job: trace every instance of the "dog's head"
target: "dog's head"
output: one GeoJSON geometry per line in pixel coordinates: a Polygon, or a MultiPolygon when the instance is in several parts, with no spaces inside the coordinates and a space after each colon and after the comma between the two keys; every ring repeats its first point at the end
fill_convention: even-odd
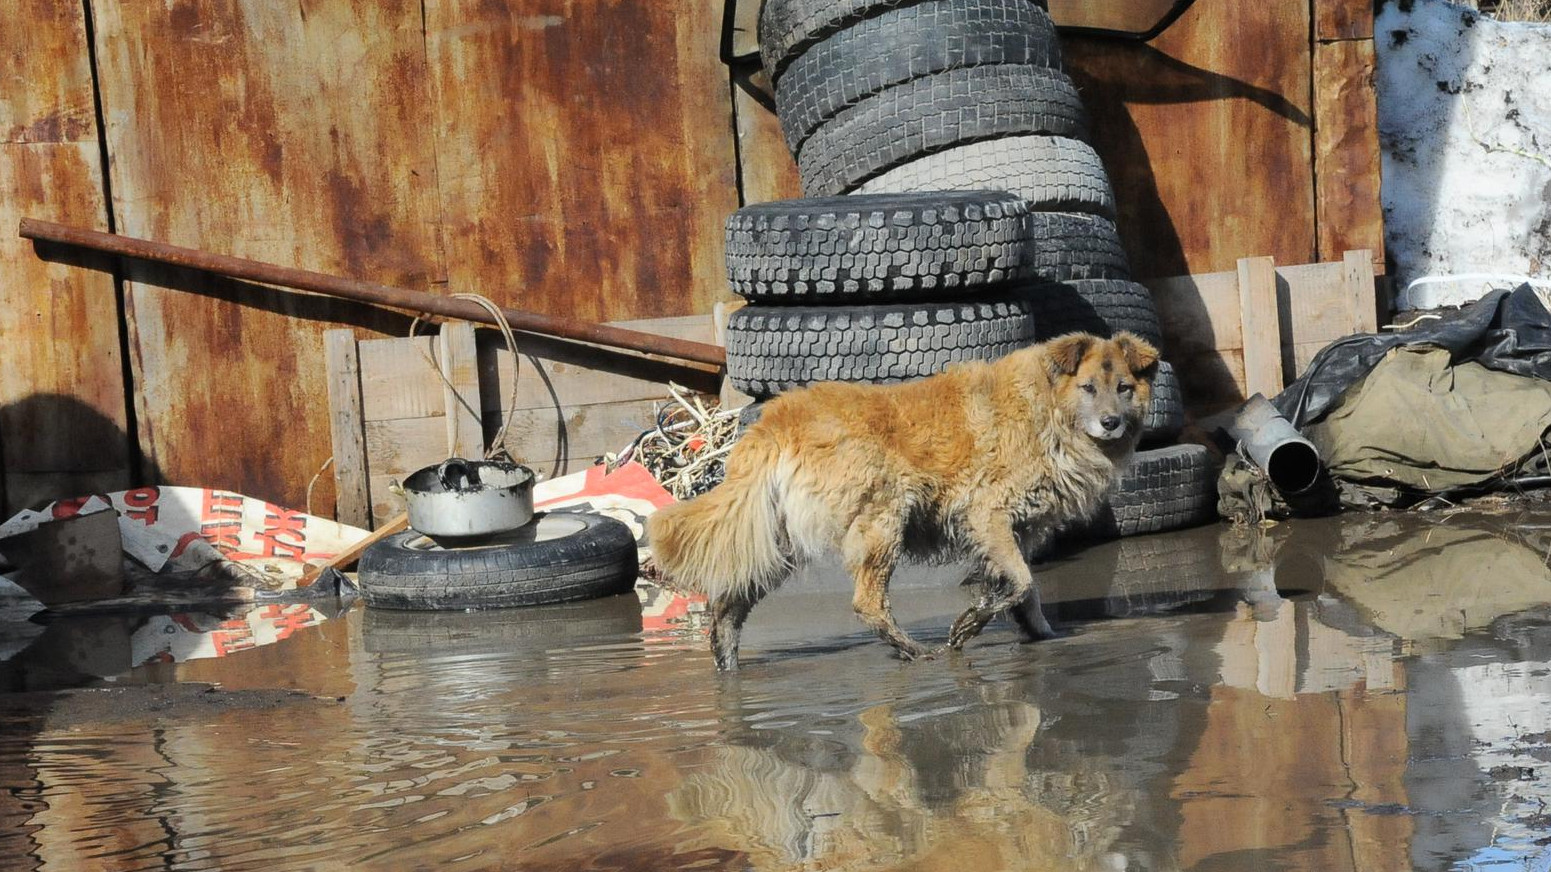
{"type": "Polygon", "coordinates": [[[1056,389],[1057,402],[1075,419],[1079,428],[1097,442],[1117,443],[1138,438],[1142,420],[1151,399],[1152,380],[1157,369],[1160,354],[1151,344],[1129,332],[1119,332],[1110,340],[1083,333],[1061,336],[1046,343],[1046,352],[1056,389]]]}

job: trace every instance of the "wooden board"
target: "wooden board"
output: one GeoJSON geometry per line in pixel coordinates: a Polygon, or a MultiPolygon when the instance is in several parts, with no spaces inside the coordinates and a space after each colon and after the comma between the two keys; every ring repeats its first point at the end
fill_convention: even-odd
{"type": "Polygon", "coordinates": [[[360,359],[354,333],[349,330],[330,330],[325,335],[325,345],[332,444],[333,478],[336,484],[335,519],[343,523],[359,527],[368,527],[370,522],[366,459],[362,409],[360,359]]]}
{"type": "Polygon", "coordinates": [[[1238,269],[1242,345],[1246,395],[1263,394],[1269,398],[1280,392],[1283,386],[1282,336],[1277,275],[1273,259],[1266,257],[1240,259],[1238,269]]]}
{"type": "MultiPolygon", "coordinates": [[[[733,90],[739,151],[741,194],[743,205],[802,197],[801,179],[794,160],[783,137],[777,116],[754,99],[743,86],[735,82],[733,90]]],[[[757,78],[763,82],[763,72],[757,78]]]]}
{"type": "Polygon", "coordinates": [[[447,242],[450,287],[484,294],[504,304],[599,321],[708,312],[712,301],[727,294],[721,243],[725,216],[737,206],[736,165],[727,74],[718,57],[723,0],[652,3],[635,0],[428,0],[424,5],[441,182],[441,216],[447,242]]]}
{"type": "MultiPolygon", "coordinates": [[[[1247,397],[1245,333],[1240,272],[1223,272],[1146,281],[1157,305],[1163,336],[1163,352],[1180,376],[1188,404],[1199,411],[1235,403],[1247,397]]],[[[1261,301],[1261,309],[1275,308],[1278,337],[1272,346],[1268,328],[1256,349],[1280,348],[1248,364],[1261,366],[1258,384],[1271,384],[1268,358],[1278,361],[1281,380],[1290,381],[1301,375],[1314,355],[1330,342],[1356,332],[1373,332],[1376,328],[1375,280],[1372,272],[1370,251],[1347,252],[1342,262],[1274,267],[1274,305],[1261,301]]],[[[1263,301],[1266,283],[1261,275],[1260,286],[1263,301]]]]}
{"type": "Polygon", "coordinates": [[[1339,260],[1346,250],[1369,249],[1382,265],[1384,246],[1382,206],[1380,196],[1380,154],[1375,84],[1375,48],[1371,38],[1316,44],[1314,49],[1315,151],[1317,189],[1318,261],[1339,260]]]}
{"type": "MultiPolygon", "coordinates": [[[[712,395],[720,380],[696,368],[633,361],[632,368],[609,371],[595,368],[596,360],[558,354],[556,348],[529,338],[519,338],[516,399],[513,407],[513,358],[497,331],[454,324],[442,326],[440,336],[367,340],[357,343],[360,365],[360,425],[364,435],[364,476],[371,521],[378,525],[405,509],[403,500],[390,492],[391,482],[455,453],[467,457],[483,456],[485,444],[493,445],[512,408],[506,448],[517,459],[545,475],[559,475],[589,466],[604,453],[618,451],[655,420],[655,406],[667,396],[666,380],[712,395]],[[457,399],[452,398],[437,371],[456,372],[457,399]],[[464,418],[454,430],[452,418],[464,418]],[[478,411],[477,424],[467,417],[478,411]]],[[[714,339],[714,324],[709,317],[686,317],[618,322],[619,326],[707,342],[714,339]]]]}
{"type": "Polygon", "coordinates": [[[1314,22],[1314,33],[1316,41],[1349,40],[1371,40],[1374,35],[1374,3],[1370,0],[1313,0],[1314,22]]]}
{"type": "Polygon", "coordinates": [[[452,455],[465,458],[478,458],[485,453],[486,441],[483,431],[478,362],[474,326],[468,323],[445,324],[437,338],[439,350],[438,363],[443,391],[447,446],[452,455]]]}
{"type": "Polygon", "coordinates": [[[1077,38],[1065,39],[1066,66],[1079,86],[1092,120],[1093,140],[1111,175],[1118,202],[1120,227],[1136,276],[1173,276],[1232,270],[1241,256],[1272,255],[1280,264],[1316,261],[1312,141],[1310,7],[1301,3],[1250,3],[1239,0],[1198,0],[1176,24],[1147,46],[1077,38]]]}
{"type": "MultiPolygon", "coordinates": [[[[197,0],[166,3],[89,0],[96,24],[102,99],[112,160],[113,208],[122,233],[413,288],[431,289],[444,279],[437,229],[436,162],[432,147],[421,3],[416,0],[337,0],[284,4],[197,0]]],[[[402,334],[405,320],[359,306],[217,281],[191,273],[139,267],[125,290],[141,448],[168,483],[225,487],[288,505],[302,505],[306,484],[330,452],[322,331],[335,323],[402,334]],[[216,299],[167,287],[193,286],[216,294],[216,299]]]]}
{"type": "Polygon", "coordinates": [[[101,230],[109,229],[82,6],[50,0],[20,0],[5,12],[12,25],[0,27],[0,53],[8,86],[0,89],[0,249],[0,409],[0,466],[5,474],[0,496],[5,514],[43,500],[130,485],[126,406],[114,281],[103,260],[71,257],[95,270],[40,259],[31,243],[14,235],[19,219],[30,216],[101,230]]]}

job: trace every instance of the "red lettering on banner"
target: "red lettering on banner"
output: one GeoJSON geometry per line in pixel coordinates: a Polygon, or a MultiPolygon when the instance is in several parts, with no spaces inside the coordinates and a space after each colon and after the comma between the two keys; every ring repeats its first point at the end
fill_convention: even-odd
{"type": "Polygon", "coordinates": [[[94,499],[100,499],[111,506],[111,502],[106,495],[91,495],[81,497],[59,500],[54,503],[51,510],[52,517],[57,520],[72,518],[77,516],[88,502],[94,499]]]}
{"type": "Polygon", "coordinates": [[[159,512],[157,505],[159,498],[159,489],[152,487],[135,489],[125,492],[123,498],[126,508],[125,515],[132,519],[141,521],[148,526],[156,523],[159,512]]]}
{"type": "Polygon", "coordinates": [[[169,558],[174,559],[182,555],[189,545],[196,541],[201,541],[203,537],[201,533],[197,532],[190,532],[181,536],[175,546],[169,558]]]}
{"type": "Polygon", "coordinates": [[[235,651],[251,649],[255,647],[252,630],[245,620],[237,619],[220,624],[218,629],[209,634],[217,656],[225,656],[235,651]]]}
{"type": "Polygon", "coordinates": [[[212,490],[206,490],[201,510],[200,535],[220,551],[227,552],[234,551],[240,547],[241,522],[243,496],[236,494],[212,490]]]}
{"type": "Polygon", "coordinates": [[[260,556],[301,559],[305,553],[306,537],[305,525],[307,517],[303,512],[286,509],[266,503],[265,529],[254,536],[261,544],[260,556]]]}
{"type": "Polygon", "coordinates": [[[272,621],[277,629],[276,641],[286,639],[297,630],[312,626],[315,622],[311,607],[300,603],[287,606],[276,604],[267,605],[260,610],[259,617],[272,621]]]}

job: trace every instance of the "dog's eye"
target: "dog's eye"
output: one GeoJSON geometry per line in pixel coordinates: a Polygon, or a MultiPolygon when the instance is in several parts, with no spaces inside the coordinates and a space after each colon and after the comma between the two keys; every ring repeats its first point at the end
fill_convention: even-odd
{"type": "Polygon", "coordinates": [[[1133,385],[1126,383],[1122,383],[1117,386],[1117,391],[1123,394],[1130,394],[1133,390],[1133,385]]]}
{"type": "Polygon", "coordinates": [[[1096,394],[1096,388],[1093,382],[1082,383],[1082,389],[1089,394],[1096,394]]]}

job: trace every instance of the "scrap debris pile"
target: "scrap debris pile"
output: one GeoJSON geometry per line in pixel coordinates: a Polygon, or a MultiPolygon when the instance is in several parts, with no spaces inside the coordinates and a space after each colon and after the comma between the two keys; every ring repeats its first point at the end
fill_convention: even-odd
{"type": "Polygon", "coordinates": [[[722,408],[714,402],[710,406],[681,386],[669,384],[671,399],[657,408],[655,427],[642,432],[618,454],[605,458],[611,471],[633,460],[646,467],[658,482],[677,499],[682,500],[707,492],[723,480],[725,473],[725,458],[735,443],[739,429],[739,411],[722,408]]]}

